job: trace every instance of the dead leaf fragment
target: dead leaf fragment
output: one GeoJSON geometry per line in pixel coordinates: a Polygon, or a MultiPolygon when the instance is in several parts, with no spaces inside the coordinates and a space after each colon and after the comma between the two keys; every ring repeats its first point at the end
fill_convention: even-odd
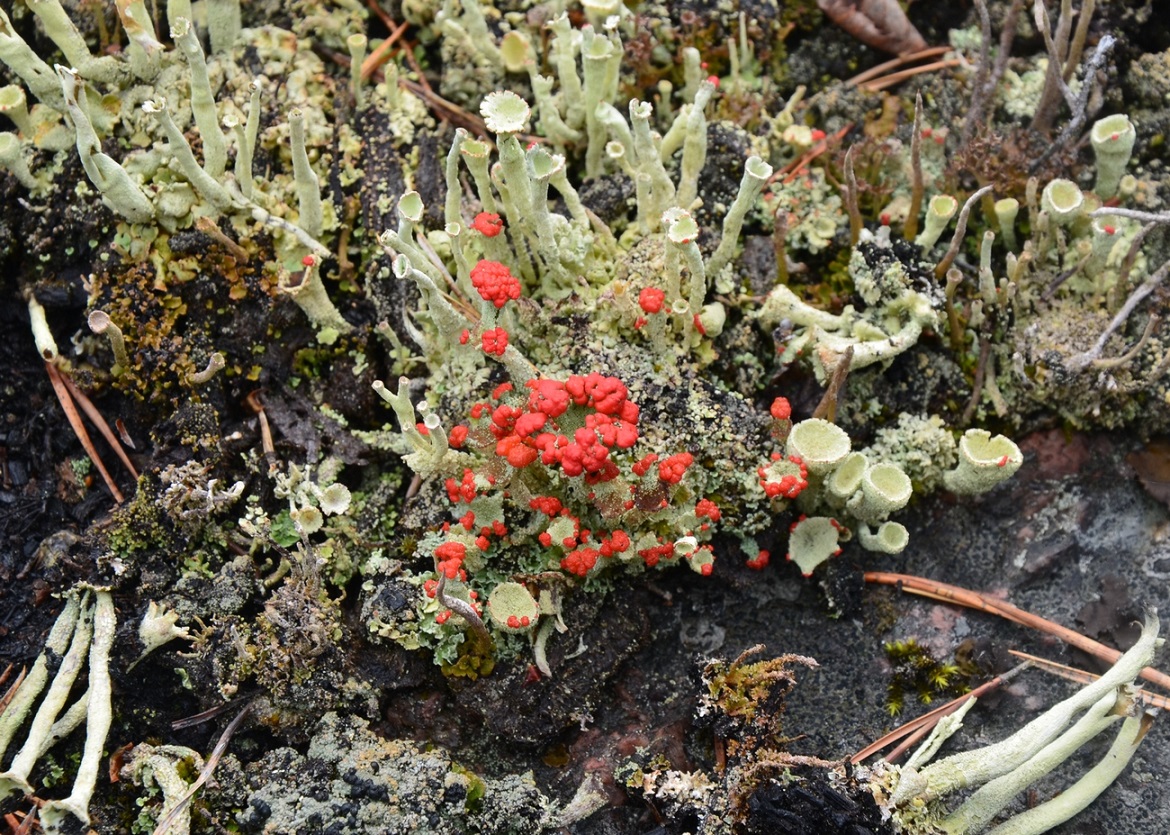
{"type": "Polygon", "coordinates": [[[1129,454],[1125,460],[1133,468],[1146,491],[1154,498],[1170,507],[1170,441],[1159,440],[1150,442],[1144,449],[1129,454]]]}
{"type": "Polygon", "coordinates": [[[866,45],[897,55],[917,52],[927,47],[922,36],[908,19],[896,0],[818,0],[818,6],[835,24],[866,45]]]}

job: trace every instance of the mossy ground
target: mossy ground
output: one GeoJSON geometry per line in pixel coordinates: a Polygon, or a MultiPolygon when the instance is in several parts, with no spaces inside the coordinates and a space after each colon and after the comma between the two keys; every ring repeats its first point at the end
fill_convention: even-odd
{"type": "MultiPolygon", "coordinates": [[[[1080,393],[1056,386],[1023,396],[1030,412],[1017,426],[1026,464],[1014,481],[980,501],[938,496],[915,504],[904,517],[912,545],[898,557],[876,557],[852,545],[811,582],[778,559],[762,574],[743,567],[733,536],[715,540],[726,556],[708,578],[681,571],[616,580],[605,594],[577,595],[565,607],[566,632],[550,638],[551,680],[535,676],[522,653],[475,680],[447,677],[421,653],[371,642],[360,616],[361,576],[342,571],[324,588],[297,574],[296,554],[273,549],[255,561],[226,524],[190,534],[163,511],[162,469],[196,462],[226,481],[243,478],[258,507],[280,510],[258,456],[261,429],[248,397],[258,392],[282,462],[339,459],[358,499],[355,530],[336,535],[337,564],[379,551],[390,562],[411,557],[415,533],[439,521],[407,501],[411,477],[396,457],[357,441],[349,429],[375,430],[387,419],[369,384],[405,360],[373,338],[372,324],[415,300],[397,287],[373,299],[379,262],[360,263],[330,290],[355,332],[322,346],[297,307],[275,294],[275,278],[256,268],[273,246],[263,235],[251,238],[246,259],[224,245],[232,229],[180,231],[154,243],[167,259],[192,265],[180,280],[160,283],[148,266],[123,260],[117,220],[98,200],[58,188],[29,212],[26,193],[4,176],[0,194],[0,662],[31,663],[60,605],[51,595],[94,577],[114,584],[120,623],[113,664],[116,716],[107,747],[157,739],[209,753],[229,715],[176,731],[170,723],[209,708],[258,697],[253,720],[237,734],[214,787],[196,805],[196,831],[259,831],[270,815],[288,816],[297,790],[321,806],[302,831],[385,831],[398,803],[412,805],[411,831],[457,831],[470,819],[480,832],[536,831],[545,797],[567,802],[587,775],[595,775],[605,806],[571,831],[601,835],[688,829],[697,821],[692,808],[665,819],[612,780],[613,769],[630,759],[712,772],[718,747],[710,730],[694,725],[700,655],[733,658],[753,644],[818,659],[818,671],[798,671],[783,725],[791,753],[836,760],[887,731],[889,671],[882,643],[913,638],[944,659],[965,645],[983,670],[1009,668],[1009,646],[1086,667],[1090,661],[984,615],[916,601],[862,584],[862,569],[901,570],[1000,595],[1033,612],[1123,645],[1144,605],[1167,609],[1170,515],[1139,486],[1124,459],[1151,431],[1141,420],[1147,401],[1107,398],[1101,425],[1129,427],[1116,435],[1073,430],[1063,399],[1080,393]],[[142,480],[118,479],[133,498],[116,510],[67,426],[29,336],[21,289],[34,288],[64,349],[83,322],[90,272],[98,299],[135,323],[136,374],[110,379],[105,345],[87,343],[76,377],[111,423],[120,419],[134,439],[142,480]],[[199,615],[206,630],[195,648],[173,643],[127,674],[137,652],[134,632],[147,603],[170,595],[183,601],[183,623],[199,615]],[[230,358],[216,384],[195,391],[184,382],[216,350],[230,358]],[[419,761],[398,799],[381,785],[419,761]],[[376,754],[390,763],[377,780],[363,760],[376,754]],[[299,783],[271,773],[295,768],[299,783]]],[[[853,378],[839,418],[859,438],[903,410],[958,420],[970,395],[971,358],[953,358],[935,334],[883,372],[853,378]]],[[[421,126],[408,164],[376,112],[359,119],[368,188],[327,184],[367,234],[395,223],[388,196],[402,193],[408,173],[438,221],[447,127],[421,126]]],[[[1063,832],[1163,833],[1170,818],[1170,747],[1158,723],[1119,784],[1063,832]]],[[[780,93],[806,83],[816,90],[881,60],[799,4],[758,4],[769,25],[797,24],[784,46],[780,93]]],[[[1165,78],[1166,25],[1125,4],[1102,4],[1098,27],[1126,32],[1109,104],[1121,107],[1131,95],[1147,126],[1166,125],[1166,103],[1146,88],[1165,78]]],[[[800,414],[811,413],[822,392],[807,370],[768,368],[755,359],[751,326],[732,321],[730,349],[709,372],[761,404],[783,390],[800,414]]],[[[997,740],[1070,687],[1033,673],[971,713],[956,747],[997,740]]],[[[818,98],[812,115],[829,132],[857,120],[879,133],[891,110],[854,90],[818,98]]],[[[843,245],[809,257],[797,284],[827,307],[845,303],[843,245]]],[[[1010,136],[964,168],[1019,192],[1030,139],[1010,136]]],[[[132,831],[137,789],[101,780],[92,810],[98,832],[132,831]]],[[[963,21],[958,6],[913,4],[910,14],[933,43],[963,21]]],[[[776,267],[767,229],[748,222],[745,264],[753,282],[776,267]]],[[[943,113],[960,113],[967,93],[942,73],[923,85],[943,113]]],[[[680,393],[646,390],[636,396],[668,428],[686,404],[680,393]]],[[[698,18],[676,19],[687,42],[716,37],[723,19],[698,4],[698,18]]],[[[616,180],[596,185],[592,204],[600,215],[619,213],[629,190],[616,180]]],[[[75,734],[37,772],[42,779],[67,771],[82,742],[75,734]]],[[[419,48],[436,82],[442,79],[439,49],[419,48]]],[[[758,538],[775,554],[784,554],[782,529],[758,538]]],[[[733,188],[736,176],[714,167],[712,187],[733,188]]],[[[1067,336],[1058,325],[1043,333],[1046,348],[1067,336]]],[[[1158,143],[1149,141],[1144,162],[1157,172],[1158,143]]],[[[60,182],[84,179],[75,162],[58,175],[60,182]]],[[[640,82],[653,83],[665,71],[648,67],[640,82]]],[[[1063,785],[1054,779],[1038,788],[1044,798],[1063,785]]],[[[1099,744],[1075,758],[1082,772],[1099,744]]],[[[795,804],[783,791],[761,803],[795,804]]],[[[565,321],[566,342],[583,323],[565,321]]],[[[28,807],[12,797],[0,811],[28,807]]]]}

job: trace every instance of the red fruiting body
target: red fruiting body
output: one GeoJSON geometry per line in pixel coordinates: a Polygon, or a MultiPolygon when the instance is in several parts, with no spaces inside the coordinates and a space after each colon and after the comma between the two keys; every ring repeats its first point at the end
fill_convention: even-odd
{"type": "Polygon", "coordinates": [[[461,565],[466,555],[466,546],[458,542],[447,541],[435,548],[434,555],[439,559],[438,570],[450,579],[454,579],[458,576],[461,565]]]}
{"type": "Polygon", "coordinates": [[[453,478],[449,478],[444,482],[450,501],[454,503],[463,502],[470,503],[476,496],[476,489],[474,481],[474,472],[470,469],[465,469],[462,478],[462,482],[456,482],[453,478]]]}
{"type": "Polygon", "coordinates": [[[448,442],[451,447],[459,450],[465,442],[470,429],[465,425],[460,424],[455,426],[448,434],[448,442]]]}
{"type": "Polygon", "coordinates": [[[525,444],[522,438],[513,434],[504,437],[497,441],[496,454],[506,459],[510,465],[518,469],[522,469],[535,461],[539,454],[537,450],[525,444]]]}
{"type": "Polygon", "coordinates": [[[491,430],[496,437],[500,438],[513,433],[516,420],[523,414],[519,409],[508,404],[501,404],[492,410],[492,423],[491,430]]]}
{"type": "Polygon", "coordinates": [[[747,560],[745,564],[749,569],[760,571],[768,565],[770,560],[770,552],[766,550],[760,550],[756,558],[747,560]]]}
{"type": "Polygon", "coordinates": [[[665,294],[663,290],[655,287],[647,287],[640,292],[638,301],[642,311],[648,314],[655,314],[661,312],[665,299],[665,294]]]}
{"type": "Polygon", "coordinates": [[[460,344],[466,345],[470,339],[470,330],[464,329],[461,333],[459,339],[460,344]]]}
{"type": "Polygon", "coordinates": [[[775,420],[790,420],[792,411],[789,401],[783,397],[776,397],[773,401],[770,407],[770,413],[775,420]]]}
{"type": "Polygon", "coordinates": [[[530,500],[529,505],[531,509],[536,510],[550,517],[554,516],[562,510],[562,504],[558,498],[550,496],[536,497],[530,500]]]}
{"type": "Polygon", "coordinates": [[[608,558],[625,551],[630,547],[631,541],[628,535],[622,530],[615,530],[610,535],[601,537],[600,551],[601,555],[608,558]]]}
{"type": "Polygon", "coordinates": [[[518,279],[513,276],[507,266],[495,261],[481,260],[471,269],[470,276],[473,285],[483,299],[493,304],[497,309],[501,308],[510,300],[518,299],[521,294],[521,287],[518,279]]]}
{"type": "Polygon", "coordinates": [[[632,465],[632,471],[639,477],[644,476],[658,459],[658,455],[654,453],[649,453],[637,462],[632,465]]]}
{"type": "Polygon", "coordinates": [[[451,615],[451,610],[445,610],[436,615],[435,620],[438,624],[445,624],[451,615]]]}
{"type": "Polygon", "coordinates": [[[543,428],[547,422],[548,418],[543,412],[529,412],[521,415],[515,421],[513,429],[514,433],[520,437],[525,438],[535,432],[543,428]]]}
{"type": "Polygon", "coordinates": [[[484,212],[480,212],[475,218],[470,227],[479,232],[486,237],[491,238],[497,236],[503,230],[504,225],[499,215],[495,213],[484,212]]]}
{"type": "Polygon", "coordinates": [[[560,562],[561,568],[580,577],[585,577],[594,566],[599,556],[599,552],[591,548],[580,548],[568,553],[560,562]]]}
{"type": "Polygon", "coordinates": [[[659,478],[662,482],[670,484],[677,484],[681,481],[686,470],[693,462],[693,457],[690,453],[684,452],[673,455],[658,464],[659,478]]]}
{"type": "Polygon", "coordinates": [[[555,419],[564,413],[570,404],[570,399],[563,382],[549,379],[533,379],[526,382],[525,386],[531,389],[528,405],[529,411],[542,413],[551,419],[555,419]]]}
{"type": "Polygon", "coordinates": [[[508,343],[508,335],[506,330],[502,328],[494,328],[483,333],[482,338],[482,348],[485,353],[501,356],[505,353],[508,343]]]}
{"type": "Polygon", "coordinates": [[[783,497],[789,499],[795,499],[808,485],[807,468],[797,456],[790,456],[786,459],[773,456],[773,463],[766,467],[760,467],[757,471],[760,484],[769,498],[783,497]]]}
{"type": "Polygon", "coordinates": [[[669,559],[674,555],[674,548],[672,543],[665,543],[659,545],[644,549],[638,551],[638,555],[642,557],[646,566],[652,568],[656,566],[660,560],[664,558],[669,559]]]}
{"type": "Polygon", "coordinates": [[[698,501],[695,508],[695,515],[698,517],[704,517],[708,518],[713,522],[718,522],[721,517],[721,512],[718,506],[713,502],[705,498],[698,501]]]}

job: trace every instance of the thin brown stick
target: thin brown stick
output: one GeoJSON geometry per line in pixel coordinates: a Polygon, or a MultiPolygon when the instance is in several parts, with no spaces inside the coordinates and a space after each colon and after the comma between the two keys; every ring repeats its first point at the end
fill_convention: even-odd
{"type": "Polygon", "coordinates": [[[410,49],[408,44],[402,51],[408,63],[416,74],[418,78],[418,82],[426,91],[430,95],[436,95],[431,87],[414,54],[412,49],[410,49]]]}
{"type": "Polygon", "coordinates": [[[55,393],[75,434],[89,457],[99,472],[118,505],[124,502],[124,497],[99,456],[83,423],[62,376],[51,361],[45,361],[45,367],[55,393]]]}
{"type": "Polygon", "coordinates": [[[1094,369],[1110,369],[1122,366],[1134,359],[1145,346],[1161,321],[1161,317],[1156,313],[1150,315],[1142,335],[1137,343],[1131,349],[1121,356],[1113,358],[1101,358],[1094,360],[1091,364],[1094,369]]]}
{"type": "Polygon", "coordinates": [[[207,216],[201,216],[195,220],[195,228],[212,238],[231,254],[237,262],[246,263],[249,259],[249,255],[246,249],[223,233],[219,226],[207,216]]]}
{"type": "MultiPolygon", "coordinates": [[[[943,602],[955,604],[995,614],[1013,622],[1053,636],[1083,651],[1112,664],[1121,657],[1122,652],[1107,646],[1072,630],[1003,601],[960,587],[920,577],[886,572],[865,572],[864,582],[896,586],[907,592],[943,602]]],[[[1151,667],[1145,667],[1140,674],[1142,678],[1170,691],[1170,676],[1151,667]]]]}
{"type": "Polygon", "coordinates": [[[38,815],[39,807],[34,806],[29,812],[25,814],[18,828],[13,833],[13,835],[29,835],[36,824],[38,815]]]}
{"type": "Polygon", "coordinates": [[[963,276],[958,269],[953,267],[947,272],[945,290],[945,307],[948,323],[948,335],[951,348],[955,354],[960,354],[964,346],[964,334],[955,303],[955,296],[958,288],[961,284],[963,276]]]}
{"type": "Polygon", "coordinates": [[[782,207],[774,214],[773,244],[777,265],[777,280],[779,284],[787,285],[789,281],[789,274],[786,247],[788,224],[787,220],[788,214],[782,207]]]}
{"type": "Polygon", "coordinates": [[[395,27],[396,23],[386,10],[382,8],[379,0],[367,0],[366,5],[369,10],[383,25],[387,30],[391,30],[395,27]]]}
{"type": "Polygon", "coordinates": [[[980,53],[966,118],[963,125],[960,144],[964,147],[968,144],[978,124],[982,121],[985,104],[993,89],[987,85],[991,69],[990,65],[991,29],[990,17],[985,0],[974,0],[979,19],[981,32],[980,53]]]}
{"type": "Polygon", "coordinates": [[[235,708],[239,705],[239,699],[234,700],[182,719],[176,720],[171,723],[172,730],[179,730],[195,726],[211,720],[235,708]]]}

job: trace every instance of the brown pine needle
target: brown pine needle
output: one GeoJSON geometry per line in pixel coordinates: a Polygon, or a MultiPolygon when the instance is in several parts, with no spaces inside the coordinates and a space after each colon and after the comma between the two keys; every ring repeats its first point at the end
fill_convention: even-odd
{"type": "MultiPolygon", "coordinates": [[[[0,715],[5,710],[24,680],[27,672],[27,667],[24,667],[18,675],[16,680],[0,698],[0,715]]],[[[9,664],[0,678],[0,687],[5,684],[15,668],[14,662],[9,664]]]]}
{"type": "MultiPolygon", "coordinates": [[[[1088,684],[1099,679],[1099,675],[1016,650],[1008,650],[1011,655],[1031,663],[1038,668],[1062,678],[1082,684],[1088,684]]],[[[1136,694],[1136,698],[1149,705],[1163,709],[1170,707],[1170,698],[1142,690],[1136,694]]]]}
{"type": "Polygon", "coordinates": [[[949,46],[928,47],[918,52],[900,56],[875,66],[852,77],[844,83],[848,86],[857,86],[880,76],[888,71],[924,60],[940,57],[950,50],[949,46]]]}
{"type": "Polygon", "coordinates": [[[63,377],[51,361],[46,361],[45,366],[56,395],[75,434],[89,457],[99,472],[118,505],[124,502],[124,497],[99,456],[83,423],[63,377]]]}
{"type": "Polygon", "coordinates": [[[199,776],[186,793],[161,819],[155,829],[153,835],[164,835],[178,816],[181,810],[186,807],[199,789],[210,779],[224,754],[233,735],[252,708],[252,702],[249,702],[226,727],[213,750],[207,759],[199,776]]]}
{"type": "Polygon", "coordinates": [[[76,403],[80,405],[82,409],[103,436],[119,458],[122,464],[134,479],[138,479],[138,473],[125,452],[120,442],[99,411],[85,393],[81,391],[67,374],[61,374],[62,379],[76,403]]]}
{"type": "MultiPolygon", "coordinates": [[[[1123,653],[1067,628],[1008,603],[960,587],[915,576],[883,572],[865,572],[864,582],[896,586],[907,592],[944,602],[951,603],[992,613],[1011,621],[1055,637],[1111,664],[1116,662],[1123,653]]],[[[1147,667],[1141,671],[1141,678],[1170,691],[1170,676],[1151,667],[1147,667]]]]}
{"type": "Polygon", "coordinates": [[[958,66],[963,62],[957,59],[950,59],[916,67],[909,68],[874,80],[862,85],[867,92],[879,92],[917,75],[958,66]]]}
{"type": "Polygon", "coordinates": [[[394,46],[405,32],[409,24],[404,22],[394,28],[389,36],[362,61],[361,72],[362,80],[367,80],[387,61],[394,46]]]}
{"type": "Polygon", "coordinates": [[[852,756],[849,761],[855,764],[859,763],[896,741],[908,737],[899,748],[886,757],[887,761],[892,761],[937,724],[940,719],[952,713],[970,699],[979,697],[1003,684],[1024,669],[1028,665],[1019,665],[1011,670],[986,682],[970,691],[908,722],[883,736],[852,756]]]}
{"type": "Polygon", "coordinates": [[[768,182],[771,183],[783,177],[783,183],[788,184],[795,180],[802,172],[808,163],[825,152],[831,144],[837,144],[854,127],[854,123],[850,123],[831,136],[827,136],[819,141],[804,154],[773,173],[768,182]]]}

